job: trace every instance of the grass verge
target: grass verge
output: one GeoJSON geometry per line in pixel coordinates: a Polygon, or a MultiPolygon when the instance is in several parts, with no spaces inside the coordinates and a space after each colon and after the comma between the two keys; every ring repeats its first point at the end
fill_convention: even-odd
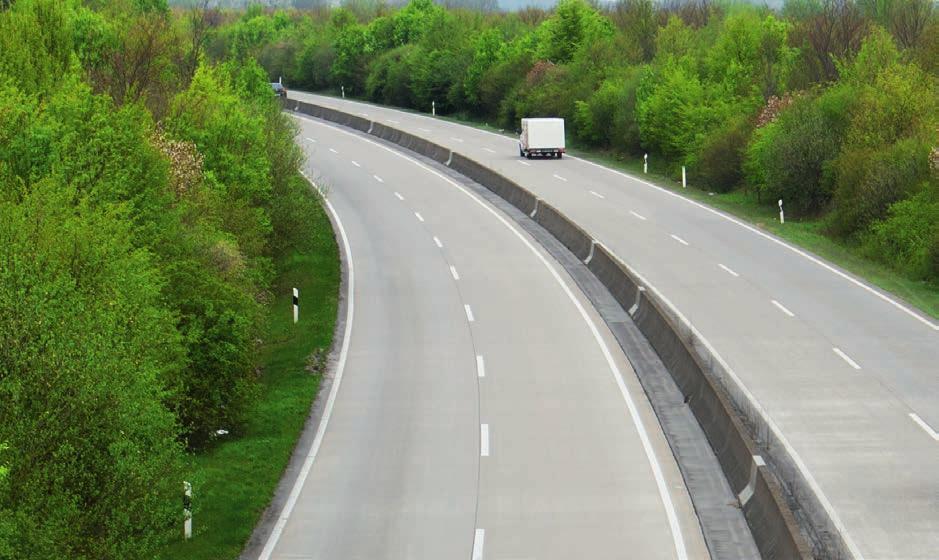
{"type": "Polygon", "coordinates": [[[311,218],[314,235],[293,252],[276,263],[278,274],[273,287],[276,297],[268,308],[263,340],[258,360],[261,370],[259,397],[249,413],[243,433],[202,453],[189,456],[187,460],[193,488],[193,539],[171,543],[161,556],[166,559],[225,560],[237,558],[260,516],[270,501],[300,433],[318,389],[320,377],[307,371],[308,358],[319,349],[326,355],[332,342],[337,310],[340,281],[340,264],[338,250],[329,219],[321,205],[316,205],[317,210],[311,218]],[[292,287],[298,287],[300,294],[300,318],[296,326],[292,321],[292,287]]]}

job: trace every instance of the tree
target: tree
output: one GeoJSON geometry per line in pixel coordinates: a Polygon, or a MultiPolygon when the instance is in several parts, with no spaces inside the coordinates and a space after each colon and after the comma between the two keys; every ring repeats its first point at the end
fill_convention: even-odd
{"type": "Polygon", "coordinates": [[[555,14],[544,23],[540,30],[543,33],[539,53],[542,58],[557,63],[570,62],[582,44],[612,34],[612,26],[610,21],[603,17],[591,6],[583,0],[561,0],[556,7],[555,14]]]}

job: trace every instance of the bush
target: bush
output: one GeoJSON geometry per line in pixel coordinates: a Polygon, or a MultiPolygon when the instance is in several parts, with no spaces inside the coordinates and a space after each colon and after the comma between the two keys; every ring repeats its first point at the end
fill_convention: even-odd
{"type": "Polygon", "coordinates": [[[892,204],[888,210],[886,219],[873,224],[865,241],[865,248],[871,256],[889,264],[896,269],[918,278],[930,278],[939,280],[939,233],[939,191],[934,184],[931,189],[926,185],[918,194],[908,199],[892,204]]]}
{"type": "Polygon", "coordinates": [[[836,158],[842,145],[853,96],[853,89],[844,87],[836,87],[815,98],[806,97],[798,99],[773,122],[758,130],[747,149],[743,168],[749,183],[770,200],[783,199],[787,207],[798,213],[817,214],[827,209],[832,193],[831,161],[836,158]]]}
{"type": "Polygon", "coordinates": [[[0,203],[0,342],[0,439],[12,448],[0,456],[10,470],[0,492],[0,558],[69,558],[78,560],[149,559],[177,525],[181,453],[174,416],[163,405],[163,384],[184,366],[183,351],[172,313],[162,306],[162,282],[146,251],[134,248],[128,219],[119,209],[95,210],[84,204],[74,208],[75,190],[56,180],[42,180],[19,204],[0,203]]]}
{"type": "Polygon", "coordinates": [[[873,222],[884,217],[890,205],[907,197],[914,188],[928,178],[929,170],[928,158],[931,147],[916,139],[908,139],[880,149],[862,148],[845,149],[835,164],[836,176],[835,203],[830,222],[832,231],[839,236],[847,236],[865,229],[873,222]]]}
{"type": "Polygon", "coordinates": [[[636,120],[636,92],[640,79],[641,71],[634,71],[625,76],[612,78],[603,81],[595,93],[586,101],[577,101],[575,105],[574,122],[576,131],[579,138],[589,144],[597,146],[611,148],[629,153],[638,153],[640,149],[639,129],[636,120]]]}
{"type": "Polygon", "coordinates": [[[693,173],[703,186],[718,192],[726,192],[737,186],[743,179],[742,164],[745,150],[752,130],[752,126],[747,118],[740,117],[715,130],[704,139],[702,146],[695,159],[693,173]]]}

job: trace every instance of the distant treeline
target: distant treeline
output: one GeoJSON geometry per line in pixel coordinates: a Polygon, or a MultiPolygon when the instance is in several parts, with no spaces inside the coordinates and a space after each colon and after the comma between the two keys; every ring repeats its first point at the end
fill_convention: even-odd
{"type": "Polygon", "coordinates": [[[203,11],[173,14],[161,0],[17,0],[0,8],[0,559],[153,559],[165,540],[181,531],[182,460],[186,451],[211,446],[218,429],[236,434],[256,392],[256,356],[263,312],[278,260],[296,239],[308,234],[307,216],[317,202],[297,172],[302,155],[294,143],[295,127],[281,112],[262,67],[249,58],[224,57],[216,64],[207,62],[203,47],[211,21],[203,11]]]}
{"type": "Polygon", "coordinates": [[[213,31],[209,49],[218,54],[233,50],[258,57],[272,78],[283,76],[289,87],[335,91],[343,85],[347,94],[378,102],[428,111],[433,100],[439,112],[490,121],[513,131],[522,116],[562,116],[575,144],[634,156],[649,152],[655,160],[687,166],[693,184],[714,191],[742,190],[770,205],[783,198],[791,217],[823,218],[827,232],[915,278],[939,279],[939,188],[937,184],[937,73],[939,69],[939,10],[933,0],[789,0],[778,10],[741,3],[700,0],[624,0],[598,8],[583,0],[562,0],[554,11],[528,9],[513,13],[488,13],[443,7],[428,0],[415,0],[397,10],[380,3],[350,3],[347,7],[309,12],[248,10],[213,31]]]}

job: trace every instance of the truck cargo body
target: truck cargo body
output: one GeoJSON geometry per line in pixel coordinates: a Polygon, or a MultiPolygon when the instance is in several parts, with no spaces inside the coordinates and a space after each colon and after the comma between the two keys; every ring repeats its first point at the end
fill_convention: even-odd
{"type": "Polygon", "coordinates": [[[521,134],[519,140],[520,155],[530,159],[534,156],[553,157],[561,158],[565,150],[564,118],[523,118],[521,122],[521,134]]]}

